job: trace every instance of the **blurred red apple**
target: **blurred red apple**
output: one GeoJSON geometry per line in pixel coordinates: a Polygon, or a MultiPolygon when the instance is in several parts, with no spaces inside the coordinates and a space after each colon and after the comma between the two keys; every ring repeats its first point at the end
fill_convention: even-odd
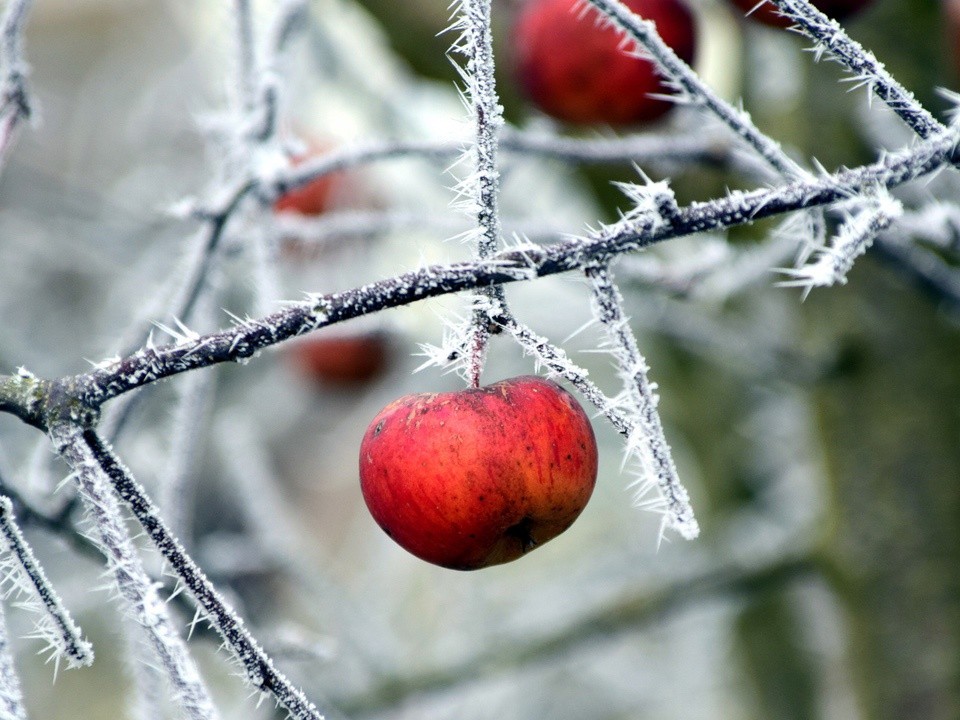
{"type": "Polygon", "coordinates": [[[360,479],[363,496],[374,519],[398,544],[421,559],[448,568],[463,570],[477,569],[514,560],[566,530],[580,514],[591,496],[597,473],[597,448],[590,421],[576,400],[556,383],[529,375],[502,381],[489,386],[453,392],[408,395],[392,402],[375,417],[365,433],[360,450],[360,479]]]}
{"type": "MultiPolygon", "coordinates": [[[[575,123],[603,123],[621,125],[652,121],[673,108],[673,103],[649,95],[670,93],[651,62],[634,57],[625,52],[622,33],[610,27],[597,27],[597,10],[582,15],[582,0],[527,0],[514,27],[512,45],[516,59],[515,70],[521,90],[545,113],[562,120],[575,123]]],[[[683,0],[624,0],[624,4],[637,14],[654,22],[662,39],[687,63],[692,62],[695,52],[695,29],[693,16],[683,0]]]]}
{"type": "Polygon", "coordinates": [[[356,335],[332,335],[316,334],[290,342],[288,358],[301,374],[319,385],[354,386],[369,382],[379,376],[387,368],[389,353],[389,339],[384,332],[370,332],[356,335]]]}
{"type": "MultiPolygon", "coordinates": [[[[752,19],[770,26],[784,28],[790,26],[793,22],[778,13],[774,4],[769,1],[757,7],[761,0],[732,0],[733,4],[746,13],[756,8],[749,16],[752,19]]],[[[812,0],[812,4],[831,18],[841,21],[854,14],[863,8],[871,4],[874,0],[812,0]]]]}

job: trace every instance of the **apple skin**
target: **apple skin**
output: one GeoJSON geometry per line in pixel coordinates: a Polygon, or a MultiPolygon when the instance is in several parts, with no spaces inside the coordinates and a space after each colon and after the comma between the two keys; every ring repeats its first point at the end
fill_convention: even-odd
{"type": "MultiPolygon", "coordinates": [[[[812,4],[831,18],[841,21],[853,15],[873,2],[873,0],[812,0],[812,4]]],[[[768,2],[748,16],[752,20],[774,27],[785,28],[791,25],[791,21],[778,13],[773,4],[768,2]]],[[[733,4],[746,13],[756,7],[760,0],[732,0],[733,4]]]]}
{"type": "Polygon", "coordinates": [[[292,341],[286,357],[301,375],[322,386],[357,387],[373,381],[385,371],[388,365],[390,343],[386,332],[367,332],[362,334],[348,335],[313,335],[292,341]]]}
{"type": "MultiPolygon", "coordinates": [[[[662,116],[675,106],[670,101],[652,98],[648,95],[670,93],[651,62],[627,55],[622,45],[622,34],[610,27],[596,27],[597,11],[592,11],[580,18],[580,0],[527,0],[515,23],[511,42],[515,57],[515,72],[520,88],[529,99],[544,112],[558,119],[572,123],[622,125],[650,122],[662,116]]],[[[695,28],[693,15],[682,0],[623,0],[634,13],[654,21],[663,40],[687,63],[693,62],[695,54],[695,28]]]]}
{"type": "Polygon", "coordinates": [[[594,434],[588,417],[573,396],[557,384],[539,377],[525,376],[462,391],[405,395],[387,406],[371,421],[360,446],[360,478],[362,494],[374,519],[387,534],[410,553],[430,563],[457,570],[477,569],[512,561],[563,532],[575,521],[589,500],[596,482],[598,454],[594,434]]]}

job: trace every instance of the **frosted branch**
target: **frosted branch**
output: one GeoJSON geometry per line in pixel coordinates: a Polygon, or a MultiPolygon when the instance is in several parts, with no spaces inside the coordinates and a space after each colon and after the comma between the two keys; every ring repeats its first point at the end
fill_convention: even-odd
{"type": "Polygon", "coordinates": [[[0,603],[0,717],[4,720],[27,720],[27,716],[23,701],[19,678],[15,667],[6,624],[5,614],[0,603]]]}
{"type": "Polygon", "coordinates": [[[619,433],[627,437],[633,430],[633,423],[616,405],[615,401],[607,397],[597,385],[588,379],[588,371],[572,362],[563,349],[553,344],[546,338],[537,334],[530,328],[511,317],[504,319],[503,328],[510,333],[527,354],[531,355],[540,366],[546,367],[551,373],[563,378],[579,391],[582,396],[602,413],[619,433]]]}
{"type": "MultiPolygon", "coordinates": [[[[588,0],[591,4],[603,13],[629,37],[645,49],[646,53],[668,80],[679,90],[683,91],[690,102],[701,105],[711,112],[749,146],[772,168],[791,180],[809,180],[812,174],[787,155],[778,142],[759,130],[745,110],[736,108],[718,96],[660,37],[653,22],[644,20],[630,11],[620,0],[588,0]]],[[[822,211],[809,212],[813,242],[820,243],[825,233],[825,224],[822,211]]]]}
{"type": "Polygon", "coordinates": [[[786,155],[779,144],[758,129],[744,110],[739,110],[718,96],[658,35],[654,22],[640,18],[618,0],[589,0],[590,4],[606,16],[632,40],[645,50],[644,56],[650,58],[668,80],[685,93],[687,102],[701,105],[710,111],[759,154],[770,166],[789,178],[800,179],[809,176],[808,172],[786,155]]]}
{"type": "MultiPolygon", "coordinates": [[[[584,268],[589,262],[637,251],[673,237],[724,228],[799,209],[838,202],[857,192],[894,187],[936,170],[953,157],[957,140],[955,128],[906,150],[886,155],[876,163],[774,188],[748,192],[736,191],[726,197],[678,208],[672,220],[654,225],[647,219],[628,218],[583,237],[537,247],[503,250],[488,260],[431,266],[343,292],[316,296],[264,317],[244,321],[232,328],[159,348],[148,348],[65,381],[93,408],[133,389],[182,372],[222,362],[245,360],[264,348],[324,326],[431,297],[498,284],[521,281],[584,268]]],[[[13,412],[31,424],[43,423],[44,407],[38,407],[26,380],[0,375],[0,411],[13,412]]]]}
{"type": "Polygon", "coordinates": [[[14,571],[23,579],[12,579],[14,589],[27,593],[42,605],[44,622],[38,623],[37,634],[48,642],[57,661],[66,656],[68,667],[90,666],[94,658],[92,644],[84,638],[81,630],[75,623],[55,590],[49,581],[17,524],[13,514],[13,505],[9,497],[0,496],[0,532],[2,544],[15,560],[17,567],[14,571]]]}
{"type": "Polygon", "coordinates": [[[848,68],[859,85],[864,85],[887,105],[922,138],[928,138],[944,131],[944,126],[922,107],[913,94],[898,82],[873,55],[850,37],[838,22],[828,17],[806,0],[767,0],[777,6],[781,12],[794,22],[796,28],[814,42],[814,49],[817,59],[827,54],[848,68]]]}
{"type": "MultiPolygon", "coordinates": [[[[652,133],[605,139],[564,137],[540,132],[521,131],[505,126],[500,131],[498,150],[504,153],[545,157],[572,162],[592,164],[619,163],[631,160],[641,165],[656,164],[703,165],[737,170],[752,175],[767,176],[763,168],[733,150],[729,141],[712,132],[693,136],[652,133]]],[[[406,158],[431,159],[445,161],[456,158],[463,153],[463,141],[419,140],[415,141],[385,141],[360,143],[335,149],[259,180],[256,190],[265,200],[271,200],[329,174],[371,163],[406,158]]]]}
{"type": "Polygon", "coordinates": [[[688,493],[679,480],[657,408],[659,400],[655,384],[648,380],[649,367],[640,351],[623,309],[623,300],[608,268],[604,265],[594,264],[588,266],[585,271],[592,288],[594,310],[607,331],[611,349],[624,385],[629,415],[637,419],[635,427],[628,438],[627,452],[636,454],[642,460],[641,467],[649,470],[651,477],[638,480],[638,502],[650,487],[656,487],[659,491],[666,523],[687,539],[695,539],[699,533],[699,527],[690,504],[688,493]]]}
{"type": "Polygon", "coordinates": [[[170,683],[177,701],[190,720],[214,720],[219,717],[196,667],[174,625],[165,603],[159,596],[156,584],[151,581],[128,533],[116,498],[110,487],[105,470],[86,439],[86,433],[72,426],[56,425],[50,428],[50,435],[60,454],[72,468],[85,509],[92,520],[99,544],[106,558],[117,589],[133,618],[148,637],[157,659],[170,683]]]}
{"type": "Polygon", "coordinates": [[[84,456],[106,474],[116,493],[133,514],[170,567],[197,602],[206,618],[244,669],[246,680],[260,692],[269,693],[297,720],[322,720],[323,716],[289,680],[274,667],[273,663],[246,628],[243,622],[187,553],[161,517],[159,510],[128,470],[94,431],[88,429],[76,444],[82,446],[84,456]]]}
{"type": "Polygon", "coordinates": [[[472,206],[480,233],[477,249],[479,259],[490,257],[500,245],[499,197],[499,173],[497,163],[498,136],[503,125],[502,111],[496,91],[494,76],[494,63],[490,17],[490,0],[461,0],[459,9],[460,15],[453,28],[462,31],[453,49],[467,57],[467,66],[461,70],[473,119],[474,139],[467,152],[471,174],[463,183],[463,197],[472,206]]]}
{"type": "Polygon", "coordinates": [[[830,246],[816,249],[813,261],[800,268],[783,270],[791,279],[782,283],[783,285],[804,287],[808,291],[814,287],[845,283],[847,274],[852,268],[856,258],[866,252],[879,233],[888,228],[903,211],[902,205],[883,190],[873,202],[874,207],[861,207],[856,209],[844,222],[835,236],[830,246]]]}

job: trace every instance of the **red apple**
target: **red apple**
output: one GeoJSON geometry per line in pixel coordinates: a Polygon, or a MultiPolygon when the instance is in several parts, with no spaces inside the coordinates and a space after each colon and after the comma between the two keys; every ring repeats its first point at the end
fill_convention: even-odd
{"type": "MultiPolygon", "coordinates": [[[[732,0],[733,4],[745,12],[758,8],[748,16],[754,20],[770,26],[784,28],[790,26],[793,22],[778,13],[774,4],[769,1],[758,7],[759,0],[732,0]]],[[[871,4],[873,0],[812,0],[812,4],[831,18],[841,21],[854,14],[863,8],[871,4]]]]}
{"type": "Polygon", "coordinates": [[[514,560],[565,531],[579,515],[591,496],[597,473],[597,446],[588,417],[574,398],[557,384],[535,376],[508,379],[489,386],[453,392],[408,395],[391,403],[374,418],[363,437],[360,450],[360,479],[363,496],[374,519],[398,544],[421,559],[448,568],[463,570],[477,569],[514,560]]]}
{"type": "MultiPolygon", "coordinates": [[[[649,95],[670,93],[651,62],[634,57],[625,52],[622,33],[610,27],[597,27],[597,10],[581,14],[582,0],[527,0],[514,27],[512,44],[516,58],[515,68],[520,88],[543,112],[562,120],[575,123],[601,123],[620,125],[652,121],[673,108],[673,103],[649,95]]],[[[695,52],[695,30],[693,16],[682,0],[623,0],[634,13],[654,22],[663,40],[686,62],[692,62],[695,52]]]]}
{"type": "Polygon", "coordinates": [[[320,385],[331,386],[359,386],[373,380],[385,370],[388,364],[389,342],[386,334],[380,331],[352,335],[332,335],[316,334],[290,342],[288,359],[303,376],[320,385]]]}

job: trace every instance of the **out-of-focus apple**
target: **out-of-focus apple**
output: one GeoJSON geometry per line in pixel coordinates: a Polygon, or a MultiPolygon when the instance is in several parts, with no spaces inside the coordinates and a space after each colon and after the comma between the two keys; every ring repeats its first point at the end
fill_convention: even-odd
{"type": "Polygon", "coordinates": [[[320,333],[292,341],[287,356],[291,364],[305,377],[321,386],[359,386],[374,380],[387,368],[389,356],[389,340],[386,333],[376,331],[349,335],[327,335],[320,333]]]}
{"type": "Polygon", "coordinates": [[[369,425],[360,447],[360,479],[363,496],[375,521],[398,544],[421,559],[448,568],[463,570],[477,569],[514,560],[565,531],[580,514],[591,496],[597,473],[597,446],[588,417],[574,398],[556,383],[537,377],[527,376],[455,392],[414,394],[396,400],[381,411],[369,425]]]}

